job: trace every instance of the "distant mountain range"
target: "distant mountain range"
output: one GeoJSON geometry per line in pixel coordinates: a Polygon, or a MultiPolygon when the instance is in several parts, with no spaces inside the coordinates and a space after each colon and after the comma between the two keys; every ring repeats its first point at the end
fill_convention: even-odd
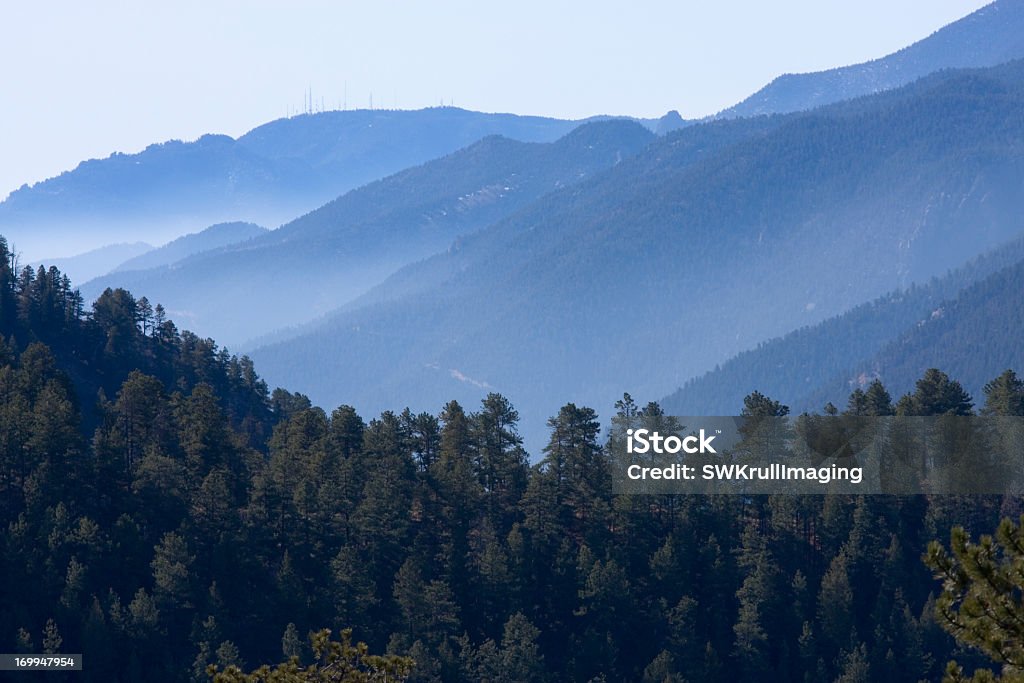
{"type": "Polygon", "coordinates": [[[400,267],[446,248],[457,236],[479,230],[552,191],[575,184],[631,156],[654,139],[654,134],[637,122],[618,120],[585,124],[553,143],[526,143],[491,135],[460,151],[359,188],[282,227],[239,244],[204,252],[162,268],[115,273],[85,284],[81,291],[90,300],[109,286],[123,286],[161,302],[179,323],[233,345],[284,326],[301,324],[334,309],[369,289],[400,267]]]}
{"type": "Polygon", "coordinates": [[[160,247],[126,260],[113,269],[116,272],[135,270],[143,270],[170,265],[196,254],[243,242],[268,233],[267,229],[252,223],[238,222],[216,224],[197,233],[190,233],[174,240],[160,247]]]}
{"type": "Polygon", "coordinates": [[[243,220],[273,227],[323,204],[353,188],[460,149],[492,134],[528,142],[550,142],[573,130],[580,122],[545,118],[474,112],[448,107],[412,111],[358,110],[301,115],[264,124],[236,139],[223,135],[206,135],[193,142],[172,141],[151,145],[138,154],[115,153],[107,158],[84,161],[73,170],[13,192],[0,206],[0,231],[30,259],[64,256],[110,243],[137,240],[159,243],[219,222],[243,220]]]}
{"type": "Polygon", "coordinates": [[[642,152],[571,188],[547,195],[427,261],[406,267],[378,289],[295,338],[256,350],[253,356],[270,379],[306,391],[323,406],[347,401],[369,412],[409,404],[415,409],[434,408],[453,396],[471,402],[492,388],[537,412],[523,417],[538,426],[567,399],[607,408],[624,389],[642,396],[659,396],[757,342],[830,317],[895,288],[930,279],[1019,234],[1024,195],[1024,61],[993,69],[941,73],[901,89],[800,115],[699,124],[651,142],[642,152]]]}
{"type": "Polygon", "coordinates": [[[1024,0],[998,0],[945,27],[926,38],[890,55],[864,63],[812,73],[782,75],[741,102],[723,111],[719,116],[729,118],[809,110],[815,107],[899,87],[942,69],[955,68],[989,67],[1024,57],[1024,0]]]}
{"type": "MultiPolygon", "coordinates": [[[[88,160],[54,178],[18,189],[0,204],[0,229],[28,260],[63,257],[113,243],[140,240],[157,244],[220,222],[243,221],[274,227],[360,186],[463,148],[491,134],[526,142],[552,142],[583,122],[547,118],[473,112],[447,106],[413,111],[361,110],[306,114],[269,122],[235,139],[224,135],[205,135],[193,142],[171,141],[155,144],[136,154],[115,153],[104,159],[88,160]]],[[[896,53],[867,63],[816,73],[781,76],[750,97],[718,115],[725,118],[793,112],[897,87],[944,68],[991,66],[1024,56],[1024,0],[1000,0],[896,53]]],[[[692,124],[673,111],[658,119],[637,120],[660,135],[692,124]]]]}
{"type": "Polygon", "coordinates": [[[237,348],[248,347],[270,381],[304,391],[325,407],[348,401],[367,414],[403,406],[432,411],[452,397],[471,403],[493,389],[526,406],[524,431],[540,434],[544,419],[568,399],[606,409],[624,390],[646,399],[673,393],[665,404],[676,413],[733,412],[753,387],[804,407],[883,370],[899,382],[927,357],[923,350],[899,354],[920,341],[934,311],[961,340],[966,313],[943,319],[947,305],[986,283],[988,296],[1017,276],[995,277],[1018,262],[1024,188],[1024,60],[989,66],[1024,54],[1024,0],[1000,0],[901,51],[863,65],[779,79],[719,117],[693,123],[672,112],[657,120],[562,120],[476,113],[450,108],[403,112],[331,112],[274,121],[235,140],[222,135],[152,146],[138,155],[114,155],[15,193],[0,205],[0,231],[12,234],[19,249],[34,237],[47,247],[106,236],[91,226],[102,222],[115,235],[177,234],[232,219],[133,258],[81,287],[87,300],[117,285],[164,304],[178,324],[237,348]],[[239,218],[272,225],[302,213],[271,232],[239,218]]]}
{"type": "Polygon", "coordinates": [[[77,286],[115,272],[152,269],[170,265],[195,254],[246,241],[251,238],[269,232],[266,228],[249,223],[235,222],[214,225],[197,233],[188,234],[156,248],[144,242],[112,244],[70,257],[43,260],[28,264],[34,266],[55,266],[77,286]]]}

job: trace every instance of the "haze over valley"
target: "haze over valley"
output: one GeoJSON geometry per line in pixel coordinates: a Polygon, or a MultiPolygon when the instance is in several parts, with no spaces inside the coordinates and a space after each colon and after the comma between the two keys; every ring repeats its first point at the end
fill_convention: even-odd
{"type": "MultiPolygon", "coordinates": [[[[122,287],[160,303],[176,324],[251,354],[270,383],[297,388],[325,407],[347,402],[371,411],[405,407],[428,411],[452,397],[471,404],[491,390],[524,404],[524,432],[540,435],[545,417],[568,398],[606,410],[624,390],[653,398],[664,396],[765,341],[811,326],[891,292],[922,285],[1019,236],[1024,180],[1021,118],[1024,3],[1006,0],[992,4],[896,53],[861,65],[781,78],[716,117],[688,122],[672,111],[660,119],[594,118],[583,121],[477,113],[447,106],[416,111],[364,110],[307,113],[262,125],[237,139],[211,135],[189,143],[170,141],[133,155],[112,155],[14,193],[0,205],[0,227],[24,253],[88,243],[96,250],[59,264],[90,302],[108,288],[122,287]]],[[[805,388],[836,386],[831,366],[809,373],[805,388]]],[[[910,323],[900,318],[862,352],[880,348],[910,323]]]]}

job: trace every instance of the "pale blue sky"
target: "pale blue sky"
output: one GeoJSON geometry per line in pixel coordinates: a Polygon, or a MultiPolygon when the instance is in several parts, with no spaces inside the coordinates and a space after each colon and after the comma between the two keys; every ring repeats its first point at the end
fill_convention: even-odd
{"type": "Polygon", "coordinates": [[[809,71],[862,61],[891,52],[986,4],[983,0],[773,0],[679,0],[675,2],[454,1],[212,2],[4,2],[0,7],[0,98],[0,198],[25,182],[32,183],[75,166],[82,159],[138,150],[150,143],[172,138],[193,139],[206,132],[237,134],[301,108],[307,87],[330,108],[340,107],[347,87],[347,107],[367,107],[371,92],[376,107],[418,108],[451,101],[464,108],[577,118],[600,113],[658,116],[673,108],[689,118],[713,113],[738,101],[781,73],[809,71]]]}

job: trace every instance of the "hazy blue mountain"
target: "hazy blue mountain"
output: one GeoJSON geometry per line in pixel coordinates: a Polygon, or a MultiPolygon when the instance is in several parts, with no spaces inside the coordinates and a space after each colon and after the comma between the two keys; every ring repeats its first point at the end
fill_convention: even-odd
{"type": "MultiPolygon", "coordinates": [[[[679,415],[732,415],[741,409],[743,397],[755,389],[775,398],[784,397],[795,411],[819,410],[829,399],[841,407],[846,395],[859,385],[866,384],[884,370],[884,380],[904,392],[921,376],[895,370],[896,366],[948,367],[955,360],[937,345],[932,351],[941,355],[942,364],[915,349],[912,355],[903,354],[910,348],[901,338],[904,334],[916,339],[925,325],[929,334],[938,329],[935,320],[941,316],[945,325],[954,319],[941,312],[950,310],[949,301],[957,299],[966,288],[1024,260],[1024,239],[1018,239],[926,284],[898,290],[825,321],[759,344],[755,348],[741,353],[707,373],[693,379],[660,402],[667,413],[679,415]]],[[[990,323],[977,326],[976,348],[965,356],[984,360],[968,377],[976,388],[1006,367],[984,374],[993,366],[985,349],[1019,344],[1024,332],[983,336],[990,323]]],[[[1011,320],[1013,312],[1002,311],[1005,320],[1011,320]]],[[[1007,297],[1005,293],[995,292],[996,299],[1007,297]]],[[[963,317],[955,319],[956,324],[963,324],[963,317]]],[[[999,365],[999,354],[991,354],[999,365]]]]}
{"type": "Polygon", "coordinates": [[[144,242],[113,244],[98,248],[75,256],[59,258],[45,258],[30,264],[34,267],[41,265],[50,266],[55,266],[63,273],[69,276],[76,285],[108,273],[124,261],[138,256],[152,250],[153,246],[144,242]]]}
{"type": "Polygon", "coordinates": [[[447,247],[458,235],[476,231],[551,191],[570,186],[633,155],[652,140],[655,134],[636,122],[617,120],[585,124],[553,143],[527,143],[491,135],[455,153],[354,190],[272,232],[233,246],[204,252],[163,268],[116,273],[85,285],[82,292],[90,300],[111,285],[147,292],[151,300],[161,302],[179,323],[233,345],[281,327],[306,322],[354,298],[402,266],[447,247]]]}
{"type": "Polygon", "coordinates": [[[545,118],[474,112],[448,107],[410,111],[359,110],[300,115],[267,123],[236,139],[223,135],[206,135],[193,142],[171,141],[152,145],[137,154],[115,153],[106,158],[83,161],[73,170],[13,192],[0,206],[0,230],[30,258],[47,256],[47,245],[58,244],[71,253],[108,243],[140,239],[159,243],[222,221],[244,220],[272,227],[312,209],[349,190],[398,171],[444,155],[495,134],[522,141],[547,142],[559,138],[577,126],[578,122],[545,118]]]}
{"type": "Polygon", "coordinates": [[[695,122],[684,120],[676,110],[672,110],[667,113],[659,119],[658,119],[654,129],[657,134],[664,135],[692,124],[695,122]]]}
{"type": "Polygon", "coordinates": [[[719,123],[692,126],[654,142],[641,153],[572,188],[545,197],[427,261],[396,275],[361,307],[352,305],[296,338],[259,349],[254,354],[270,380],[288,382],[326,406],[348,401],[368,411],[408,404],[415,409],[434,408],[453,396],[470,402],[492,388],[529,407],[527,430],[542,433],[543,419],[567,399],[607,407],[623,391],[656,398],[757,342],[822,320],[911,282],[923,282],[1019,234],[1024,188],[1024,62],[997,69],[942,74],[904,89],[803,115],[765,120],[765,129],[695,160],[692,146],[728,128],[719,123]]]}
{"type": "Polygon", "coordinates": [[[266,228],[252,223],[238,222],[215,224],[200,232],[185,235],[166,244],[124,261],[117,266],[113,271],[142,270],[168,265],[198,253],[245,241],[269,232],[266,228]]]}
{"type": "Polygon", "coordinates": [[[942,69],[992,66],[1024,57],[1024,0],[998,0],[937,31],[928,37],[890,55],[864,63],[813,73],[782,75],[746,99],[721,113],[721,117],[749,116],[800,111],[839,101],[898,87],[942,69]]]}

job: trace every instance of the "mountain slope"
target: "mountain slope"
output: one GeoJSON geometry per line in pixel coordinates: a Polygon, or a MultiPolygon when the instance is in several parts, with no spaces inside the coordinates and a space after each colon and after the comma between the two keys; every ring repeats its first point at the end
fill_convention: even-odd
{"type": "Polygon", "coordinates": [[[493,135],[450,155],[359,188],[274,231],[235,246],[198,254],[166,268],[116,273],[87,284],[81,289],[88,300],[112,285],[148,292],[153,301],[161,301],[172,315],[194,329],[234,344],[281,327],[303,323],[362,293],[401,266],[444,248],[459,234],[475,231],[556,188],[569,186],[632,155],[651,141],[655,135],[636,122],[619,120],[586,124],[553,143],[525,143],[493,135]]]}
{"type": "Polygon", "coordinates": [[[674,156],[680,141],[698,139],[707,124],[694,126],[655,142],[642,153],[569,190],[550,195],[432,260],[432,280],[424,287],[410,281],[397,295],[339,313],[305,335],[254,352],[269,378],[290,383],[326,405],[348,400],[371,410],[408,403],[416,409],[431,407],[454,395],[470,402],[492,387],[537,410],[523,418],[537,429],[553,406],[568,399],[606,407],[624,390],[657,397],[758,341],[822,320],[901,285],[929,279],[1017,235],[1024,202],[1024,118],[1024,65],[1017,63],[1000,69],[946,74],[908,89],[796,117],[698,160],[674,156]]]}
{"type": "Polygon", "coordinates": [[[614,210],[621,197],[621,179],[628,184],[640,178],[653,182],[665,182],[666,174],[693,167],[742,142],[760,138],[785,123],[785,116],[744,120],[714,122],[692,127],[674,135],[664,144],[656,144],[648,154],[642,154],[617,165],[617,172],[611,175],[603,174],[584,184],[589,187],[585,192],[574,186],[561,187],[538,201],[524,205],[511,220],[499,221],[478,232],[462,234],[442,252],[403,267],[384,281],[342,308],[352,310],[441,286],[448,280],[479,260],[487,258],[500,258],[503,247],[520,232],[543,222],[554,224],[570,224],[580,215],[614,210]]]}
{"type": "MultiPolygon", "coordinates": [[[[829,400],[841,405],[844,396],[859,384],[877,376],[872,368],[891,365],[891,361],[871,360],[880,354],[880,358],[891,359],[892,349],[882,351],[907,332],[925,324],[932,325],[932,313],[946,308],[945,302],[955,299],[967,288],[1004,269],[1024,261],[1024,239],[1018,239],[946,275],[919,286],[897,291],[820,323],[759,344],[756,348],[742,352],[713,370],[691,380],[660,402],[667,413],[677,415],[730,415],[740,409],[744,395],[755,389],[772,397],[784,397],[795,411],[818,410],[829,400]]],[[[903,372],[900,391],[907,390],[920,375],[912,377],[903,372]]],[[[953,358],[946,358],[944,363],[925,363],[926,367],[948,367],[953,358]]],[[[982,349],[991,341],[979,336],[976,340],[982,349]]]]}
{"type": "Polygon", "coordinates": [[[126,260],[118,265],[115,271],[142,270],[169,265],[200,252],[216,249],[247,240],[268,233],[267,229],[251,223],[233,222],[213,225],[200,232],[187,234],[160,247],[126,260]]]}
{"type": "Polygon", "coordinates": [[[783,75],[738,104],[720,113],[719,117],[738,117],[808,110],[818,106],[898,87],[943,69],[993,66],[1024,57],[1024,0],[998,0],[937,31],[930,36],[890,55],[864,63],[813,73],[783,75]]]}
{"type": "Polygon", "coordinates": [[[445,107],[411,111],[355,110],[302,115],[267,123],[236,139],[223,135],[206,135],[193,142],[172,141],[152,145],[137,154],[116,153],[107,158],[84,161],[71,171],[13,192],[0,206],[0,230],[29,257],[47,256],[55,243],[72,253],[112,242],[140,239],[158,243],[218,222],[240,220],[275,226],[361,185],[460,149],[486,136],[498,134],[522,141],[550,142],[571,131],[579,122],[535,117],[481,113],[445,107]]]}
{"type": "Polygon", "coordinates": [[[976,399],[981,397],[984,384],[1005,370],[1024,366],[1024,268],[1023,260],[971,285],[948,300],[940,303],[867,360],[849,366],[845,373],[835,375],[803,399],[805,404],[821,406],[828,400],[834,401],[875,378],[880,378],[894,397],[913,389],[914,383],[928,368],[939,367],[958,380],[976,399]]]}

